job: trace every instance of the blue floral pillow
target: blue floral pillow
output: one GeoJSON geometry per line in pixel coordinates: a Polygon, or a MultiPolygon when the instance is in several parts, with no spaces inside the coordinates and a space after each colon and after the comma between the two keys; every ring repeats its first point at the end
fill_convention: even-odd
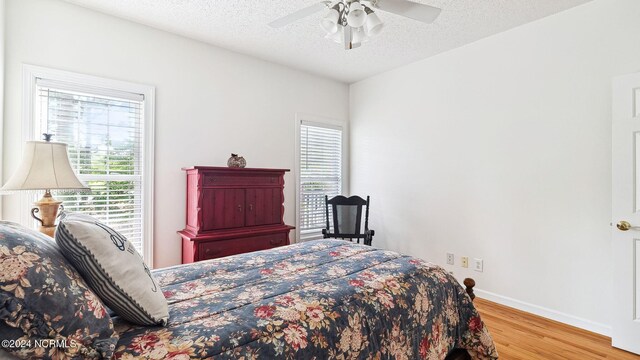
{"type": "Polygon", "coordinates": [[[45,235],[12,223],[0,222],[0,336],[2,348],[21,358],[110,359],[119,337],[114,331],[112,321],[100,300],[89,288],[73,266],[68,263],[53,240],[45,235]]]}

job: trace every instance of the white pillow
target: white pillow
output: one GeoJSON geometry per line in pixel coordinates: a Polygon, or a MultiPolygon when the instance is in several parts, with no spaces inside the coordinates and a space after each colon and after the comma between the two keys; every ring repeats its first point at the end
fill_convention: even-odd
{"type": "Polygon", "coordinates": [[[133,323],[143,325],[166,325],[169,317],[167,302],[160,287],[134,246],[122,235],[110,227],[87,215],[72,213],[63,213],[55,235],[55,239],[61,249],[63,254],[77,269],[91,288],[102,300],[105,304],[123,318],[133,323]]]}

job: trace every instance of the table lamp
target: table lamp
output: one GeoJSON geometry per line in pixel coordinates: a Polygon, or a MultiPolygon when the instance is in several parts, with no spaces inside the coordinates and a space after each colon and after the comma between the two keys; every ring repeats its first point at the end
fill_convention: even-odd
{"type": "Polygon", "coordinates": [[[70,164],[67,152],[67,144],[50,141],[51,134],[43,134],[46,141],[27,141],[25,145],[22,160],[17,170],[0,190],[0,193],[12,193],[18,191],[29,191],[44,190],[45,194],[40,200],[34,203],[35,207],[31,211],[32,216],[40,223],[39,231],[51,237],[55,236],[56,222],[59,206],[63,203],[52,197],[51,190],[75,191],[89,191],[88,187],[77,178],[70,164]],[[36,217],[37,212],[41,214],[41,218],[36,217]]]}

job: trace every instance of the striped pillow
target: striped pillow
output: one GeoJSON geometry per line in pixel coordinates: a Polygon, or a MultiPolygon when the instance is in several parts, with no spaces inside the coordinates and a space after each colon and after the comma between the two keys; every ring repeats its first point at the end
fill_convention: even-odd
{"type": "Polygon", "coordinates": [[[108,226],[87,215],[72,213],[63,213],[55,235],[55,239],[64,255],[76,268],[91,288],[103,301],[110,308],[123,318],[133,323],[143,325],[166,325],[169,317],[167,303],[160,287],[152,276],[150,271],[132,244],[122,235],[108,226]]]}

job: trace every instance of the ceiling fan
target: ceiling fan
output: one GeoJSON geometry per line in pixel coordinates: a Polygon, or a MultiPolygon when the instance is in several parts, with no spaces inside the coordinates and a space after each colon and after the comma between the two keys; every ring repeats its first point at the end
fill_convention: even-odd
{"type": "Polygon", "coordinates": [[[321,26],[327,33],[326,37],[340,44],[344,45],[346,50],[357,48],[370,37],[374,36],[380,33],[384,25],[375,13],[374,9],[388,12],[426,23],[432,23],[439,15],[442,9],[406,0],[335,0],[333,1],[322,1],[271,22],[269,25],[274,28],[280,28],[325,9],[329,9],[321,22],[321,26]]]}

